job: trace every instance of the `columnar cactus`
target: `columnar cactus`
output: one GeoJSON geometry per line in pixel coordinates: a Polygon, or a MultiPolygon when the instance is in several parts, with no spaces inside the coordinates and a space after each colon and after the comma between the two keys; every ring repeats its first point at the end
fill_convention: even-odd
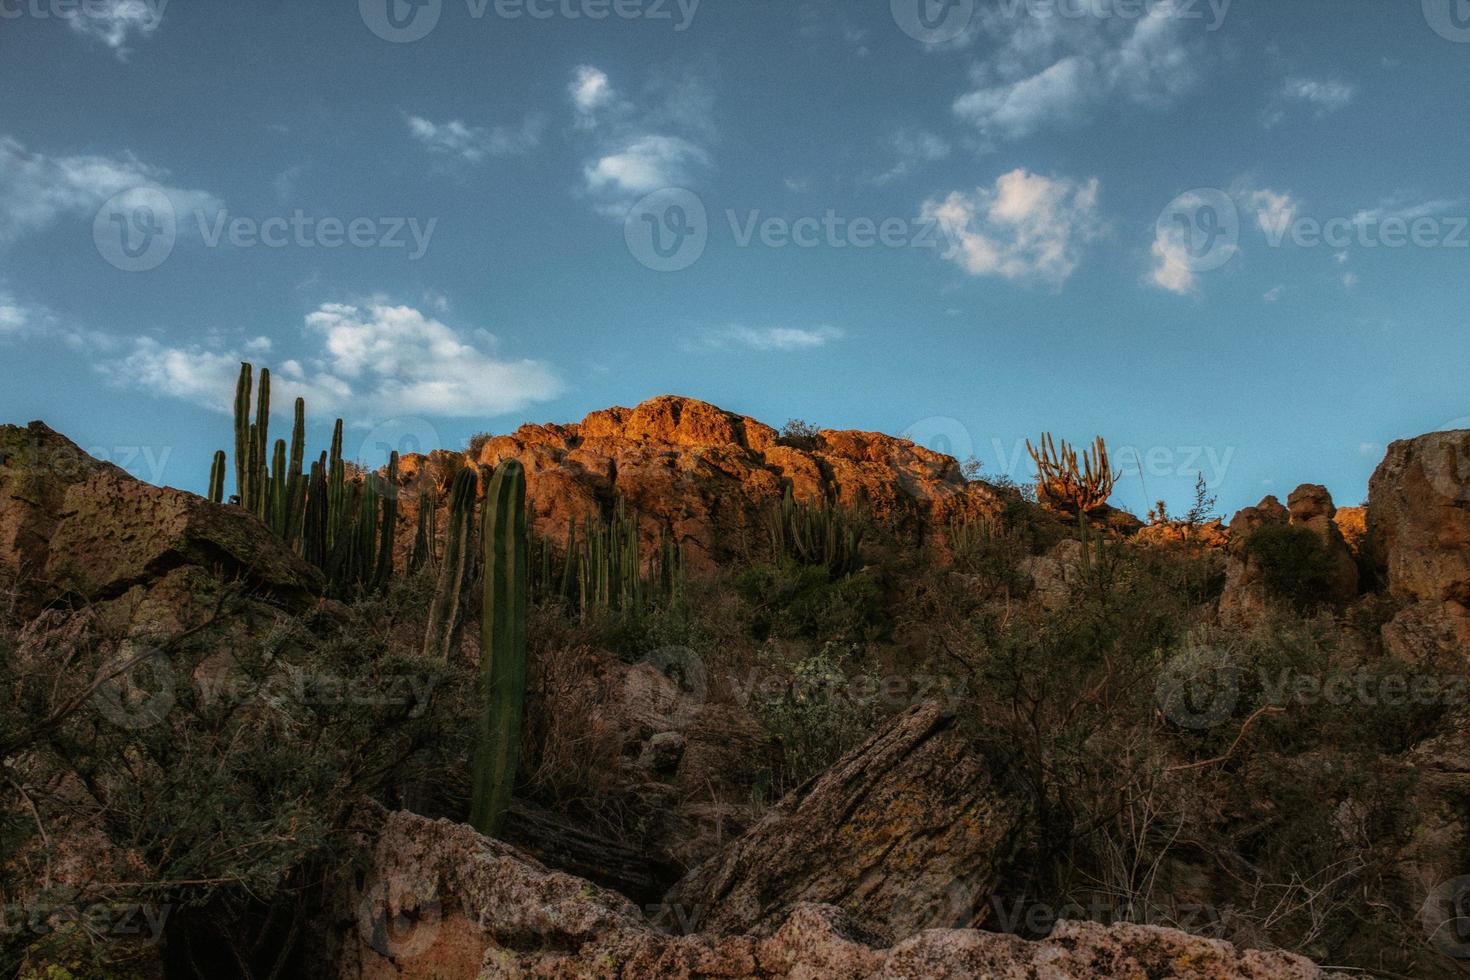
{"type": "Polygon", "coordinates": [[[208,499],[212,502],[218,504],[223,503],[223,497],[227,454],[223,450],[219,450],[214,454],[209,482],[208,499]]]}
{"type": "Polygon", "coordinates": [[[456,475],[451,488],[445,540],[435,592],[429,609],[424,648],[425,654],[446,662],[456,646],[462,621],[463,598],[473,564],[472,560],[474,515],[478,479],[472,469],[464,468],[456,475]]]}
{"type": "Polygon", "coordinates": [[[1038,487],[1045,499],[1055,503],[1072,507],[1085,514],[1100,509],[1111,495],[1118,475],[1111,468],[1106,446],[1102,437],[1097,437],[1091,451],[1084,450],[1080,460],[1075,449],[1064,440],[1057,446],[1049,433],[1042,433],[1039,447],[1034,447],[1027,441],[1027,449],[1038,469],[1038,487]]]}
{"type": "Polygon", "coordinates": [[[528,554],[525,501],[525,473],[520,463],[513,459],[502,462],[493,476],[486,496],[483,519],[483,600],[481,638],[480,714],[472,773],[470,824],[482,833],[493,837],[500,831],[511,800],[517,766],[526,681],[526,630],[528,554]]]}
{"type": "Polygon", "coordinates": [[[251,441],[250,426],[250,402],[252,390],[252,366],[248,363],[242,363],[237,384],[234,407],[235,463],[236,496],[241,504],[245,503],[247,495],[247,485],[251,471],[248,464],[251,441]]]}
{"type": "Polygon", "coordinates": [[[833,580],[856,572],[861,566],[861,545],[863,530],[857,518],[844,508],[797,502],[789,487],[781,501],[767,514],[767,525],[773,556],[791,558],[803,564],[824,566],[833,580]]]}

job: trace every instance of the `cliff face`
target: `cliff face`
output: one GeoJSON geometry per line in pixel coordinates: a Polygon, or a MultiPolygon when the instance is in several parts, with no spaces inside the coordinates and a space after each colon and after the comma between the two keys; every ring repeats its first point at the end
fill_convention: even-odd
{"type": "MultiPolygon", "coordinates": [[[[645,540],[654,541],[661,526],[671,527],[683,544],[692,568],[709,567],[749,545],[758,547],[763,540],[762,511],[790,486],[798,500],[824,500],[859,508],[917,542],[935,533],[954,517],[998,512],[1003,503],[1000,492],[984,483],[966,483],[955,460],[898,438],[878,433],[824,430],[801,446],[780,438],[770,426],[690,398],[663,395],[633,408],[611,408],[589,414],[580,424],[526,425],[509,435],[492,438],[480,447],[474,462],[492,467],[513,456],[525,466],[536,531],[557,541],[565,536],[567,523],[598,512],[619,496],[642,515],[645,540]]],[[[434,473],[436,457],[414,456],[403,461],[401,473],[411,483],[434,473]]]]}

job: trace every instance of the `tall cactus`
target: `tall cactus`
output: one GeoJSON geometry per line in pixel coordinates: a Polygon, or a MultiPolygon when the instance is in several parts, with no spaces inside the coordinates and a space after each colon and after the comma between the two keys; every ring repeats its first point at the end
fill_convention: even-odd
{"type": "Polygon", "coordinates": [[[410,572],[416,572],[422,568],[435,566],[435,548],[437,540],[437,499],[432,482],[428,482],[420,493],[418,499],[419,516],[414,542],[409,555],[408,566],[410,572]]]}
{"type": "Polygon", "coordinates": [[[285,495],[286,516],[283,535],[288,545],[294,548],[302,534],[307,485],[303,470],[305,451],[305,400],[299,396],[295,401],[288,474],[286,478],[285,495]]]}
{"type": "Polygon", "coordinates": [[[223,503],[223,498],[226,464],[226,453],[222,450],[218,450],[215,454],[212,463],[209,482],[208,499],[212,502],[218,504],[223,503]]]}
{"type": "Polygon", "coordinates": [[[473,522],[478,480],[473,469],[464,468],[456,476],[451,487],[448,520],[444,547],[434,594],[429,610],[424,647],[425,654],[446,662],[456,647],[462,623],[464,594],[473,564],[473,522]]]}
{"type": "Polygon", "coordinates": [[[247,362],[241,364],[237,385],[234,407],[235,465],[236,497],[243,506],[247,498],[247,485],[250,477],[249,452],[251,444],[250,421],[250,402],[252,390],[252,366],[247,362]]]}
{"type": "Polygon", "coordinates": [[[491,481],[483,510],[483,593],[480,694],[481,707],[472,772],[470,823],[480,833],[493,836],[499,833],[510,804],[518,758],[526,680],[527,543],[524,469],[514,458],[500,463],[491,481]]]}
{"type": "Polygon", "coordinates": [[[767,528],[773,555],[777,559],[788,557],[803,564],[824,566],[833,580],[852,574],[861,568],[861,547],[863,529],[857,517],[846,509],[819,503],[797,503],[789,486],[782,500],[767,513],[767,528]]]}

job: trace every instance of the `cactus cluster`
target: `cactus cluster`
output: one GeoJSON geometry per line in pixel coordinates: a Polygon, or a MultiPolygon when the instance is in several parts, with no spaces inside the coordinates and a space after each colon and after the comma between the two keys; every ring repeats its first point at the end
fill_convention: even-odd
{"type": "MultiPolygon", "coordinates": [[[[256,384],[250,363],[242,363],[234,402],[235,502],[257,516],[286,544],[324,572],[334,592],[347,595],[360,588],[380,589],[391,575],[393,534],[397,518],[397,453],[391,454],[386,477],[371,473],[358,477],[349,476],[347,461],[342,457],[343,421],[336,421],[330,450],[305,470],[305,399],[296,398],[289,449],[285,440],[269,441],[270,371],[262,368],[256,384]]],[[[225,452],[216,451],[211,470],[209,497],[223,503],[225,452]]]]}
{"type": "Polygon", "coordinates": [[[580,525],[569,523],[565,543],[558,556],[550,540],[533,536],[531,540],[532,561],[531,592],[539,599],[559,597],[572,609],[585,616],[592,612],[613,613],[635,620],[654,606],[676,607],[683,600],[684,567],[682,547],[667,526],[660,531],[659,547],[647,561],[642,558],[640,543],[641,516],[619,498],[609,519],[588,516],[580,525]]]}
{"type": "MultiPolygon", "coordinates": [[[[474,537],[477,478],[475,470],[464,467],[456,476],[451,485],[447,523],[442,555],[439,561],[436,583],[428,614],[424,647],[425,654],[446,662],[457,645],[463,621],[464,603],[475,567],[474,537]]],[[[421,512],[420,533],[427,537],[430,532],[421,512]]]]}
{"type": "Polygon", "coordinates": [[[798,502],[788,486],[782,499],[766,513],[766,524],[773,557],[778,560],[785,558],[807,565],[824,567],[833,581],[858,571],[862,567],[861,546],[864,531],[861,519],[849,509],[820,503],[798,502]]]}
{"type": "Polygon", "coordinates": [[[1027,450],[1038,468],[1038,489],[1047,501],[1077,509],[1080,513],[1091,513],[1105,505],[1113,490],[1118,474],[1111,469],[1107,449],[1102,437],[1096,437],[1091,451],[1084,450],[1079,460],[1078,452],[1064,440],[1057,446],[1049,433],[1042,433],[1039,448],[1027,441],[1027,450]]]}

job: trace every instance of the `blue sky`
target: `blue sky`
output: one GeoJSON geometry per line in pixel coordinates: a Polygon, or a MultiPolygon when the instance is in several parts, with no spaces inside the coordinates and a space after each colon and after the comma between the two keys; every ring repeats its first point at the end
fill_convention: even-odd
{"type": "Polygon", "coordinates": [[[380,463],[384,446],[463,445],[467,437],[676,391],[763,419],[901,432],[1026,480],[1023,439],[1045,429],[1081,442],[1102,433],[1126,471],[1114,501],[1140,513],[1159,496],[1181,510],[1203,471],[1226,512],[1304,482],[1324,482],[1340,503],[1358,503],[1387,441],[1470,421],[1468,349],[1470,5],[1460,0],[1365,3],[1099,0],[741,0],[389,0],[229,3],[218,0],[0,0],[0,420],[41,419],[148,480],[202,490],[212,450],[229,442],[232,381],[240,358],[273,367],[278,411],[304,392],[317,445],[341,413],[365,462],[380,463]]]}

